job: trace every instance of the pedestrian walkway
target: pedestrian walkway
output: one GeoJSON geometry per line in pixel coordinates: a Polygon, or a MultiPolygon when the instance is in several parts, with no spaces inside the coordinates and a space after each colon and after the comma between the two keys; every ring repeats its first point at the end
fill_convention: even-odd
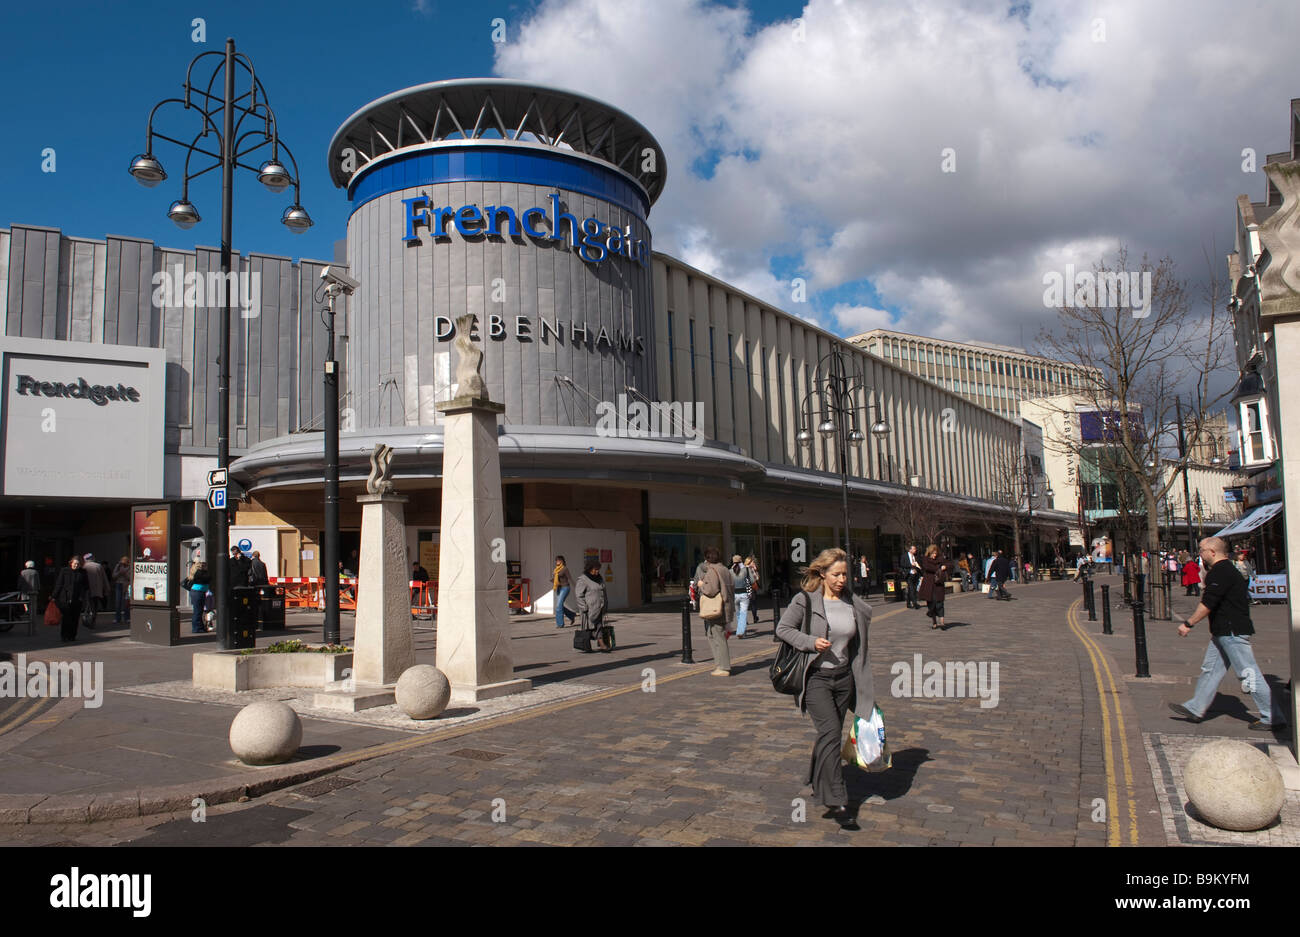
{"type": "MultiPolygon", "coordinates": [[[[770,688],[766,672],[773,648],[767,610],[758,638],[732,642],[733,677],[715,678],[698,618],[692,619],[696,665],[680,664],[681,614],[664,608],[617,614],[619,649],[610,655],[578,655],[549,619],[515,620],[516,669],[540,688],[583,688],[530,707],[416,733],[304,718],[304,758],[287,767],[250,769],[235,763],[224,740],[235,706],[144,697],[126,690],[182,679],[192,648],[152,648],[97,636],[92,648],[105,660],[109,690],[102,710],[64,709],[59,722],[0,735],[1,842],[31,843],[554,844],[939,844],[1146,845],[1215,840],[1172,804],[1189,740],[1228,735],[1263,744],[1239,714],[1250,700],[1227,680],[1208,721],[1194,727],[1169,719],[1165,698],[1185,699],[1204,651],[1203,637],[1178,639],[1172,622],[1148,622],[1152,679],[1133,679],[1131,619],[1117,610],[1113,637],[1081,613],[1078,584],[1051,582],[1012,587],[1015,602],[992,602],[979,592],[949,598],[946,631],[932,631],[924,613],[878,603],[870,640],[877,692],[888,726],[894,768],[877,775],[846,769],[861,831],[848,832],[822,817],[804,782],[813,735],[809,721],[770,688]],[[191,798],[214,793],[204,823],[191,823],[191,798]],[[132,793],[137,812],[167,805],[180,815],[129,816],[132,793]]],[[[1287,666],[1284,611],[1258,607],[1256,654],[1266,673],[1284,676],[1287,666]]],[[[1247,841],[1289,843],[1297,831],[1296,794],[1291,794],[1282,824],[1247,841]]],[[[432,631],[417,631],[418,658],[432,662],[432,631]]],[[[319,615],[289,624],[303,637],[318,627],[319,615]]]]}

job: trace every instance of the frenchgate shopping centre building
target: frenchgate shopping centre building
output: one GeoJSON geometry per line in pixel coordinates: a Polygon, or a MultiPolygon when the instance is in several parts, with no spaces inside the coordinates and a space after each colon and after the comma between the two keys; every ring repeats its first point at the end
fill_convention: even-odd
{"type": "MultiPolygon", "coordinates": [[[[579,94],[506,80],[452,80],[402,90],[369,104],[344,122],[328,149],[331,177],[353,203],[342,261],[361,285],[338,318],[341,354],[341,559],[353,570],[370,452],[377,441],[393,445],[396,488],[407,497],[407,552],[436,576],[440,529],[441,416],[434,405],[453,396],[455,319],[473,312],[489,396],[505,405],[500,438],[508,553],[541,609],[549,609],[552,557],[563,553],[575,569],[591,554],[599,558],[614,608],[682,593],[705,545],[756,556],[766,571],[802,537],[810,552],[841,542],[839,457],[819,434],[806,450],[795,439],[805,420],[821,420],[805,402],[817,363],[838,346],[863,373],[862,429],[883,418],[891,432],[848,451],[853,542],[880,573],[893,567],[904,544],[885,507],[913,481],[957,504],[990,508],[996,487],[993,463],[1019,451],[1019,428],[1009,421],[668,256],[653,252],[649,216],[668,174],[658,141],[631,116],[579,94]],[[637,421],[637,403],[683,402],[682,422],[648,427],[637,421]]],[[[50,228],[16,225],[0,232],[3,380],[0,576],[16,576],[24,559],[91,551],[111,560],[127,552],[131,502],[177,501],[182,517],[211,532],[217,513],[206,511],[206,472],[216,466],[218,297],[159,288],[166,273],[207,275],[220,270],[218,249],[174,250],[129,237],[83,240],[50,228]]],[[[323,515],[322,372],[326,344],[319,262],[247,252],[235,260],[251,287],[232,319],[231,476],[248,494],[232,511],[231,544],[250,541],[276,576],[317,576],[323,515]]],[[[988,528],[971,524],[956,540],[975,549],[994,542],[988,528]]],[[[1035,516],[1060,528],[1068,515],[1035,516]]]]}

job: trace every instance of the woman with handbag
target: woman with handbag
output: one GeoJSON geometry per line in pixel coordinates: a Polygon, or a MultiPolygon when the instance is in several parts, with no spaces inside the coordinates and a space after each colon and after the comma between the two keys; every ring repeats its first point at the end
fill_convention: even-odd
{"type": "Polygon", "coordinates": [[[734,620],[736,603],[734,580],[730,569],[720,564],[720,551],[715,547],[710,547],[705,551],[704,570],[699,581],[699,607],[715,662],[714,676],[730,676],[730,659],[727,645],[728,623],[734,620]]]}
{"type": "Polygon", "coordinates": [[[917,597],[927,603],[927,615],[932,619],[932,629],[946,630],[944,602],[946,591],[945,583],[950,567],[946,560],[940,557],[938,545],[932,543],[927,547],[922,562],[923,573],[917,597]]]}
{"type": "Polygon", "coordinates": [[[803,571],[802,592],[792,599],[777,626],[777,637],[803,654],[801,679],[795,698],[800,710],[810,713],[817,736],[810,762],[809,782],[818,801],[829,810],[825,816],[852,830],[857,828],[850,813],[841,762],[841,734],[846,713],[851,710],[867,719],[874,712],[875,702],[868,647],[868,630],[871,618],[871,605],[848,590],[848,557],[842,549],[824,549],[803,571]]]}
{"type": "Polygon", "coordinates": [[[611,649],[605,638],[603,630],[607,599],[606,589],[600,574],[600,563],[596,560],[588,560],[582,575],[574,588],[575,600],[581,620],[582,644],[578,649],[585,653],[591,653],[590,642],[593,633],[597,636],[601,650],[607,651],[611,649]]]}
{"type": "Polygon", "coordinates": [[[52,597],[61,615],[61,639],[65,642],[75,641],[82,608],[89,594],[89,581],[80,556],[74,556],[70,558],[68,566],[60,570],[55,580],[52,597]]]}
{"type": "Polygon", "coordinates": [[[205,562],[196,561],[191,568],[191,572],[184,585],[189,591],[192,612],[191,633],[196,634],[206,633],[203,617],[211,581],[211,575],[205,562]]]}

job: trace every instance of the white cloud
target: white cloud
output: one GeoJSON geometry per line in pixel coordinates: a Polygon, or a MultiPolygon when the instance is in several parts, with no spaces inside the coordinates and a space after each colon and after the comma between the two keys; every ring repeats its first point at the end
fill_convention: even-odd
{"type": "Polygon", "coordinates": [[[544,0],[496,56],[498,74],[578,89],[628,111],[660,138],[669,164],[667,188],[651,215],[656,247],[793,312],[817,315],[779,297],[789,291],[771,275],[771,257],[799,256],[813,305],[832,326],[869,321],[882,311],[817,298],[840,285],[869,278],[883,305],[902,310],[901,329],[1019,345],[1053,318],[1042,306],[1042,274],[1070,262],[1083,269],[1121,243],[1135,256],[1173,254],[1186,278],[1205,275],[1202,248],[1215,239],[1218,258],[1229,245],[1235,196],[1263,197],[1263,175],[1240,173],[1240,150],[1252,145],[1260,155],[1285,148],[1287,103],[1300,85],[1300,63],[1293,53],[1300,6],[1272,6],[1267,22],[1175,0],[1099,0],[1085,9],[1069,0],[1037,2],[1020,18],[994,0],[920,0],[894,5],[809,0],[802,11],[802,42],[788,21],[756,29],[745,11],[688,0],[544,0]],[[695,176],[692,164],[718,158],[710,180],[695,176]],[[956,172],[942,172],[943,150],[955,149],[956,172]],[[1105,42],[1096,42],[1096,20],[1103,21],[1105,42]]]}
{"type": "Polygon", "coordinates": [[[846,337],[878,328],[887,329],[896,329],[891,314],[886,310],[865,306],[852,305],[840,303],[833,306],[830,312],[830,317],[839,332],[846,337]]]}

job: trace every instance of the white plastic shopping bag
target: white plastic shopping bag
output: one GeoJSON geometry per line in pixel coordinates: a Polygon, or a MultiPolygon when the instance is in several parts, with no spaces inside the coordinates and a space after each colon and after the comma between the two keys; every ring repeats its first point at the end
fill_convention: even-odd
{"type": "Polygon", "coordinates": [[[844,760],[850,762],[867,771],[874,772],[884,770],[892,766],[887,744],[882,711],[876,705],[870,718],[855,716],[850,730],[849,737],[843,752],[844,760]]]}

